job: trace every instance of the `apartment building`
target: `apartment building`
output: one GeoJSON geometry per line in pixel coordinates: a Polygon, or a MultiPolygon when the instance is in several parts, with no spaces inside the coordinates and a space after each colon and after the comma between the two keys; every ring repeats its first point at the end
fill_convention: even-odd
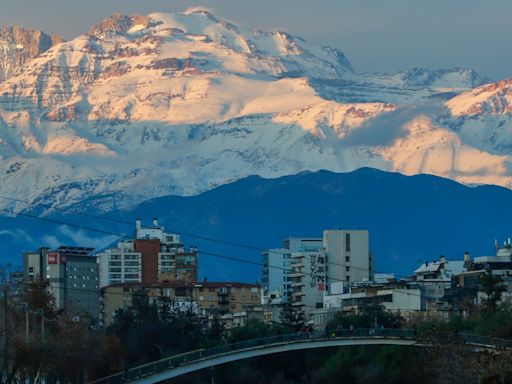
{"type": "Polygon", "coordinates": [[[165,232],[165,228],[159,224],[158,219],[153,219],[152,227],[142,227],[141,220],[136,220],[134,239],[120,241],[115,248],[107,249],[97,254],[100,274],[100,286],[103,287],[114,284],[127,283],[141,283],[183,281],[193,282],[197,281],[197,251],[194,247],[186,251],[178,235],[165,232]]]}
{"type": "Polygon", "coordinates": [[[55,299],[55,303],[57,308],[65,311],[71,315],[78,316],[87,314],[95,319],[99,317],[99,299],[100,299],[98,266],[95,258],[92,254],[95,248],[68,246],[62,246],[56,249],[42,248],[36,251],[27,252],[23,253],[23,273],[25,281],[32,281],[47,282],[50,290],[55,299]]]}
{"type": "Polygon", "coordinates": [[[328,280],[331,282],[343,281],[348,283],[374,280],[373,279],[375,268],[375,260],[369,249],[369,232],[366,230],[338,230],[327,230],[323,231],[323,246],[328,262],[328,280]]]}
{"type": "Polygon", "coordinates": [[[101,310],[104,324],[108,326],[112,322],[115,312],[119,309],[131,306],[135,295],[145,295],[158,304],[165,302],[169,309],[176,311],[191,310],[197,314],[208,317],[213,314],[223,315],[254,311],[255,307],[261,306],[261,289],[259,285],[236,282],[210,282],[204,281],[200,283],[174,281],[172,282],[137,283],[124,283],[107,286],[102,289],[102,306],[101,310]]]}
{"type": "Polygon", "coordinates": [[[291,300],[297,316],[301,314],[308,316],[316,309],[323,307],[323,296],[328,293],[332,283],[341,282],[347,285],[360,281],[372,281],[374,273],[374,259],[369,250],[369,238],[368,231],[362,230],[324,230],[322,238],[290,238],[284,241],[284,248],[270,249],[263,253],[264,264],[262,282],[264,294],[264,302],[268,305],[283,303],[291,295],[291,300]]]}

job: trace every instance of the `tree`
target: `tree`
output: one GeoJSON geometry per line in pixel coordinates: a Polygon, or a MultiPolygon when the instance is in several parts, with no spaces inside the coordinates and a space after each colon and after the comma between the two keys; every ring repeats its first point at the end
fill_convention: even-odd
{"type": "Polygon", "coordinates": [[[142,291],[134,295],[131,306],[117,311],[114,316],[114,321],[108,329],[108,334],[112,335],[123,341],[125,363],[131,365],[159,359],[166,355],[170,355],[184,352],[198,348],[205,339],[205,335],[200,320],[191,307],[179,308],[173,307],[172,303],[165,297],[150,298],[142,291]]]}
{"type": "Polygon", "coordinates": [[[503,279],[499,276],[493,275],[492,271],[486,270],[484,274],[481,275],[480,280],[482,284],[484,293],[487,295],[483,302],[484,308],[485,313],[494,313],[498,308],[498,304],[501,299],[502,294],[506,289],[503,283],[503,279]]]}
{"type": "Polygon", "coordinates": [[[363,306],[357,315],[349,312],[339,311],[335,314],[333,319],[329,323],[329,327],[333,329],[340,325],[346,329],[351,327],[356,328],[372,328],[376,327],[393,328],[400,328],[403,321],[401,316],[385,310],[385,307],[379,304],[370,303],[363,306]]]}
{"type": "Polygon", "coordinates": [[[97,377],[102,376],[120,368],[119,360],[120,350],[117,339],[106,336],[103,331],[92,328],[90,321],[82,320],[77,322],[55,308],[54,299],[45,282],[36,281],[32,283],[20,283],[11,290],[19,295],[8,300],[9,332],[10,336],[9,355],[9,375],[6,383],[17,383],[31,377],[35,383],[40,383],[44,377],[65,382],[82,382],[85,374],[97,377]]]}
{"type": "Polygon", "coordinates": [[[283,304],[282,310],[280,316],[280,321],[282,325],[289,327],[296,330],[300,330],[306,324],[306,319],[303,310],[297,310],[293,305],[293,300],[292,291],[288,290],[287,294],[286,299],[283,304]]]}
{"type": "Polygon", "coordinates": [[[209,345],[213,344],[214,345],[219,343],[223,341],[225,333],[225,325],[220,320],[219,313],[215,312],[212,317],[211,323],[206,333],[207,340],[209,345]]]}

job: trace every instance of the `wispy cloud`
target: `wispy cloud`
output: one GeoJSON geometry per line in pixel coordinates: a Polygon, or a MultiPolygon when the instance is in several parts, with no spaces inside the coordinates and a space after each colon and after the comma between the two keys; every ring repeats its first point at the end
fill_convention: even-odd
{"type": "Polygon", "coordinates": [[[13,238],[14,239],[21,239],[26,242],[33,243],[33,238],[23,230],[19,229],[14,229],[16,230],[0,230],[0,236],[8,236],[13,238]]]}
{"type": "Polygon", "coordinates": [[[404,137],[407,133],[403,126],[419,115],[435,116],[446,112],[446,108],[441,100],[430,100],[420,104],[412,105],[400,106],[393,111],[380,114],[374,118],[367,121],[359,128],[351,131],[342,141],[342,146],[352,147],[357,146],[384,146],[392,144],[396,139],[404,137]]]}
{"type": "Polygon", "coordinates": [[[112,235],[103,236],[99,235],[90,235],[82,230],[74,230],[66,226],[59,226],[55,234],[43,236],[42,243],[46,246],[54,248],[64,245],[71,245],[92,247],[97,249],[101,249],[116,241],[119,237],[112,235]]]}

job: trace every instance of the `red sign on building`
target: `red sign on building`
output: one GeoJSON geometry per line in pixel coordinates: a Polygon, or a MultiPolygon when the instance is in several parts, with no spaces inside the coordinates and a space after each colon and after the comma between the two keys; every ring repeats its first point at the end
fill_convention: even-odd
{"type": "Polygon", "coordinates": [[[47,258],[48,256],[48,264],[58,264],[58,253],[48,253],[47,258]]]}

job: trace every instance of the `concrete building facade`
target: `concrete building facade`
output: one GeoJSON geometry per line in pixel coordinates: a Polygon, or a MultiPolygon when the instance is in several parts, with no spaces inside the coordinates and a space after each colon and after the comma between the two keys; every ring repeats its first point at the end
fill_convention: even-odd
{"type": "Polygon", "coordinates": [[[94,248],[62,246],[56,249],[42,248],[33,252],[27,252],[23,254],[23,262],[24,280],[29,282],[37,280],[48,283],[50,291],[54,297],[57,309],[63,310],[72,315],[80,316],[87,314],[96,320],[99,316],[99,305],[100,299],[98,266],[95,258],[92,254],[94,248]]]}
{"type": "Polygon", "coordinates": [[[329,269],[328,274],[328,278],[330,282],[343,281],[349,283],[353,282],[372,281],[375,268],[375,260],[369,250],[369,232],[366,230],[325,230],[323,233],[323,245],[328,261],[329,269]]]}
{"type": "Polygon", "coordinates": [[[181,281],[193,282],[197,281],[197,252],[195,248],[186,251],[178,235],[165,232],[164,227],[159,225],[158,220],[154,218],[152,227],[142,228],[140,219],[136,219],[134,240],[121,240],[115,248],[106,249],[97,255],[100,274],[100,286],[104,287],[108,285],[124,283],[147,283],[181,281]]]}
{"type": "Polygon", "coordinates": [[[236,282],[205,282],[199,283],[174,281],[172,282],[138,283],[124,283],[112,285],[102,288],[102,306],[101,310],[103,321],[105,325],[111,324],[115,312],[119,309],[128,307],[132,305],[134,295],[144,294],[151,300],[161,304],[163,298],[173,311],[192,310],[198,315],[207,316],[217,314],[221,316],[225,315],[250,311],[257,307],[261,306],[261,289],[259,285],[236,282]]]}
{"type": "Polygon", "coordinates": [[[328,293],[332,284],[341,282],[346,285],[361,281],[370,282],[373,278],[375,261],[369,250],[369,236],[367,230],[324,230],[322,238],[290,238],[284,241],[284,248],[271,249],[263,253],[264,263],[262,284],[264,292],[264,302],[268,305],[282,304],[291,295],[291,300],[297,316],[304,315],[308,317],[317,309],[323,307],[323,296],[328,293]]]}

